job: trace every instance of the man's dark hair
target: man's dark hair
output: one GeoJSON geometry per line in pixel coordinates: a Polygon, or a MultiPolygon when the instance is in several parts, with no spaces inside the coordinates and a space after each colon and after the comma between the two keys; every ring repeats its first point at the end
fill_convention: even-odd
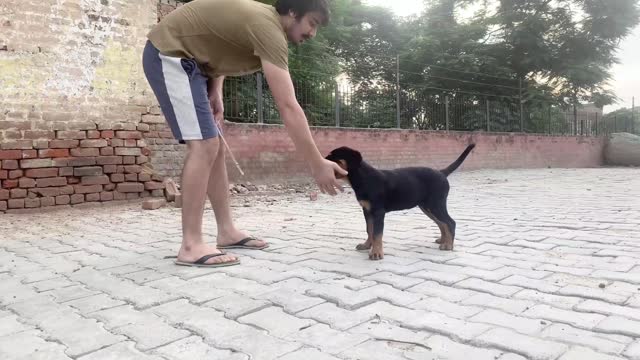
{"type": "Polygon", "coordinates": [[[330,17],[330,13],[328,0],[277,0],[275,4],[275,8],[280,15],[287,15],[291,11],[296,14],[296,18],[300,19],[308,13],[311,12],[319,12],[322,16],[322,25],[326,25],[329,21],[330,17]]]}

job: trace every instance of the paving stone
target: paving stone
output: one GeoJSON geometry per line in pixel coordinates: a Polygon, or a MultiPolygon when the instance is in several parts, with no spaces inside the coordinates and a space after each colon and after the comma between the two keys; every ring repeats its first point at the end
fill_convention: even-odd
{"type": "Polygon", "coordinates": [[[555,341],[544,340],[531,336],[523,335],[513,331],[501,328],[496,328],[484,333],[476,338],[474,342],[481,346],[489,346],[516,353],[524,356],[528,359],[537,360],[548,360],[555,359],[564,353],[569,348],[565,345],[555,341]]]}

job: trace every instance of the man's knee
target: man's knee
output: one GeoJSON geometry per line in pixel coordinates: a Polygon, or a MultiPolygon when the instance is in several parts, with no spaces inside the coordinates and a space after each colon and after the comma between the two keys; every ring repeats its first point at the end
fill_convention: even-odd
{"type": "Polygon", "coordinates": [[[212,165],[215,161],[221,148],[222,141],[217,137],[209,139],[203,140],[187,141],[187,151],[189,152],[189,156],[193,156],[206,161],[212,165]]]}

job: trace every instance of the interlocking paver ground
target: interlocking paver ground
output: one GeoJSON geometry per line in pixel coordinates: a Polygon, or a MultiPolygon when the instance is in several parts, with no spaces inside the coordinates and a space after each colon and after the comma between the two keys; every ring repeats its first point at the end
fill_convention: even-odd
{"type": "MultiPolygon", "coordinates": [[[[233,210],[241,227],[268,240],[272,246],[265,251],[234,251],[242,258],[241,266],[213,269],[179,267],[163,257],[176,254],[180,239],[180,209],[169,207],[147,212],[138,204],[66,209],[47,213],[0,216],[0,359],[304,359],[583,359],[640,359],[640,169],[601,168],[597,169],[490,170],[455,173],[451,178],[450,211],[458,225],[454,252],[440,252],[433,241],[439,236],[436,226],[417,209],[387,215],[384,240],[385,260],[372,262],[365,253],[355,251],[355,246],[366,238],[365,223],[352,192],[313,201],[304,193],[233,197],[233,210]]],[[[211,209],[206,209],[205,234],[212,240],[216,232],[211,209]]]]}

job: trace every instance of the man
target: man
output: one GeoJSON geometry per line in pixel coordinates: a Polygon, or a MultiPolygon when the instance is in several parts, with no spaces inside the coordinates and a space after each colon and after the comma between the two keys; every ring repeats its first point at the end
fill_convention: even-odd
{"type": "Polygon", "coordinates": [[[233,222],[229,204],[228,181],[223,143],[219,138],[220,124],[223,118],[223,76],[242,75],[255,72],[262,68],[286,128],[298,151],[303,154],[321,191],[336,196],[336,188],[342,191],[335,174],[347,175],[338,165],[323,158],[312,138],[305,114],[297,102],[288,68],[288,41],[298,44],[315,36],[318,27],[330,21],[327,0],[277,0],[275,7],[250,0],[195,0],[180,7],[168,15],[150,31],[143,57],[144,71],[175,138],[188,147],[182,174],[181,188],[183,197],[182,216],[183,239],[176,263],[180,265],[211,267],[235,265],[239,263],[237,257],[219,251],[230,248],[263,249],[268,246],[265,242],[239,231],[233,222]],[[211,201],[217,224],[217,247],[205,244],[202,232],[202,221],[206,195],[211,201]]]}

